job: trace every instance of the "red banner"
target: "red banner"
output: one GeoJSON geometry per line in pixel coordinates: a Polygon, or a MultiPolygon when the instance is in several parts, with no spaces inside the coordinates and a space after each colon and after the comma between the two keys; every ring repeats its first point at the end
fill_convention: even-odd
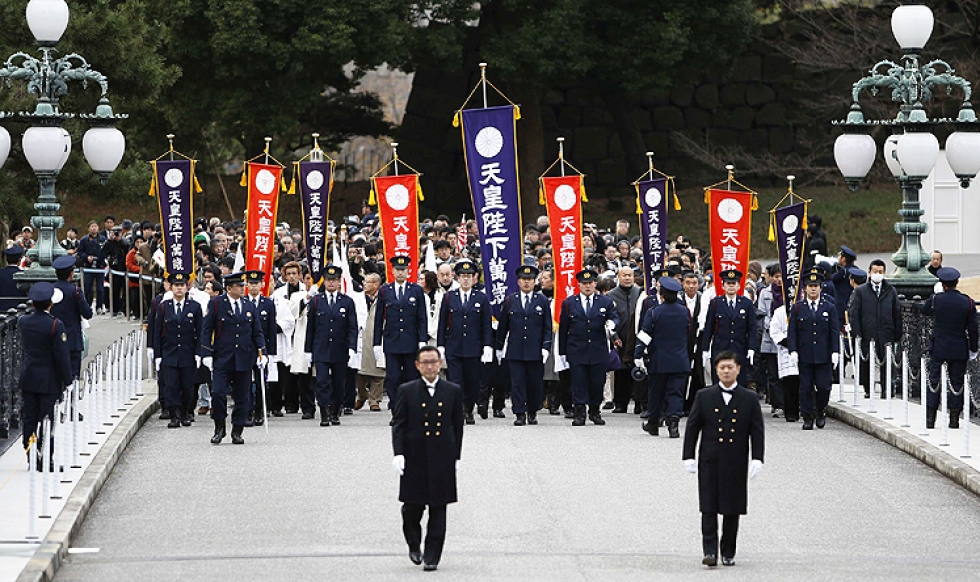
{"type": "Polygon", "coordinates": [[[245,262],[245,270],[259,270],[265,272],[266,291],[272,287],[273,255],[276,243],[276,225],[282,168],[277,165],[264,164],[249,162],[247,170],[248,180],[247,232],[245,262]]]}
{"type": "Polygon", "coordinates": [[[744,291],[745,277],[749,260],[752,211],[757,210],[758,203],[754,193],[749,192],[709,189],[704,196],[709,208],[709,224],[715,292],[719,295],[724,295],[720,274],[722,271],[736,269],[743,273],[739,289],[740,294],[744,291]]]}
{"type": "Polygon", "coordinates": [[[555,326],[558,323],[564,299],[578,292],[578,287],[575,275],[583,268],[582,215],[582,202],[585,197],[583,176],[576,175],[564,177],[541,177],[541,187],[546,203],[552,241],[555,283],[553,316],[555,326]]]}
{"type": "Polygon", "coordinates": [[[379,212],[382,231],[382,237],[386,262],[393,256],[410,256],[410,265],[408,271],[408,281],[417,282],[419,259],[419,235],[418,200],[420,196],[417,174],[406,174],[397,176],[377,177],[372,179],[379,212]]]}

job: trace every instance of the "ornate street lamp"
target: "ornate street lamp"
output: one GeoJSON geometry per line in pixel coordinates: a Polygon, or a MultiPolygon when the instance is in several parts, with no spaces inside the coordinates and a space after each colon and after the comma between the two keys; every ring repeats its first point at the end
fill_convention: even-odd
{"type": "Polygon", "coordinates": [[[836,139],[834,151],[837,164],[851,190],[855,190],[874,164],[877,146],[868,131],[873,126],[889,126],[893,134],[885,141],[883,152],[887,166],[903,190],[903,205],[899,213],[903,220],[895,224],[895,229],[902,237],[901,248],[891,257],[897,268],[888,278],[906,298],[929,296],[937,279],[924,268],[931,258],[921,246],[920,238],[927,226],[918,219],[924,212],[920,209],[919,190],[939,159],[940,145],[932,130],[938,125],[955,125],[956,129],[946,140],[947,161],[965,189],[980,170],[980,127],[970,101],[972,91],[970,82],[956,75],[950,65],[939,59],[920,65],[920,53],[932,34],[934,21],[932,11],[920,3],[908,2],[894,9],[891,22],[893,33],[903,52],[902,64],[884,59],[871,68],[869,75],[854,83],[852,90],[853,103],[845,121],[834,123],[843,127],[844,133],[836,139]],[[866,90],[873,96],[883,90],[891,90],[891,100],[900,104],[897,117],[885,120],[865,120],[859,101],[860,94],[866,90]],[[957,119],[930,119],[922,105],[930,101],[936,90],[943,89],[949,95],[954,87],[961,89],[964,95],[957,119]]]}
{"type": "MultiPolygon", "coordinates": [[[[15,274],[18,286],[25,289],[35,282],[56,280],[52,262],[56,257],[65,253],[57,239],[57,229],[64,225],[64,218],[56,214],[60,208],[55,193],[56,181],[71,152],[73,136],[61,126],[76,114],[62,112],[59,107],[59,99],[68,93],[68,82],[80,81],[85,88],[91,82],[100,85],[102,96],[94,114],[77,116],[93,125],[84,135],[82,145],[86,160],[99,177],[101,183],[105,184],[120,162],[125,149],[125,137],[115,126],[116,121],[129,116],[114,114],[107,98],[108,85],[106,77],[90,67],[84,58],[74,53],[55,59],[52,54],[68,24],[69,10],[65,0],[30,0],[26,10],[27,21],[41,55],[40,60],[22,51],[8,57],[0,71],[0,79],[5,79],[9,87],[15,79],[28,81],[28,91],[38,98],[34,112],[0,113],[0,119],[16,118],[31,123],[21,139],[24,153],[40,184],[40,195],[34,207],[38,214],[30,222],[39,234],[36,246],[27,252],[31,262],[29,269],[15,274]]],[[[6,161],[11,145],[10,133],[0,126],[0,167],[6,161]]]]}

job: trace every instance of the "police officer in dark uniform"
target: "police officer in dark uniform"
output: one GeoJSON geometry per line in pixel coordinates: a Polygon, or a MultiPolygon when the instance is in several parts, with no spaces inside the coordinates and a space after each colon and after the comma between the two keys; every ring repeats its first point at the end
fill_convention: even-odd
{"type": "MultiPolygon", "coordinates": [[[[277,347],[277,339],[276,307],[273,300],[263,294],[265,273],[259,270],[246,271],[246,277],[248,292],[246,299],[254,304],[260,328],[266,341],[266,348],[265,352],[267,356],[276,355],[277,347]]],[[[262,391],[263,381],[262,375],[266,374],[266,368],[257,366],[253,370],[253,381],[252,388],[249,393],[249,405],[250,411],[249,418],[246,422],[246,427],[253,425],[261,426],[265,423],[264,412],[264,400],[266,396],[262,391]]]]}
{"type": "Polygon", "coordinates": [[[804,277],[806,295],[803,301],[793,304],[790,310],[787,340],[791,358],[798,364],[800,388],[800,410],[804,420],[803,430],[812,430],[815,418],[817,428],[825,428],[825,408],[829,400],[832,384],[832,368],[839,364],[840,326],[835,305],[820,293],[823,283],[820,273],[812,271],[804,277]],[[816,402],[814,405],[814,392],[816,392],[816,402]]]}
{"type": "Polygon", "coordinates": [[[682,290],[681,284],[671,277],[662,277],[659,281],[663,303],[645,314],[638,334],[634,355],[635,366],[647,370],[644,356],[648,355],[650,367],[648,406],[652,413],[643,428],[653,435],[659,434],[659,420],[665,411],[670,438],[680,438],[679,421],[683,412],[685,392],[691,369],[687,352],[688,331],[691,324],[691,316],[686,306],[678,301],[678,295],[682,290]]]}
{"type": "Polygon", "coordinates": [[[978,321],[975,302],[956,289],[960,275],[957,269],[945,267],[938,270],[937,275],[943,287],[943,292],[931,296],[921,308],[922,315],[935,317],[931,344],[930,373],[929,380],[931,387],[927,396],[927,428],[934,428],[937,412],[941,399],[941,385],[942,364],[946,364],[950,391],[948,396],[949,428],[959,428],[959,418],[963,408],[964,377],[968,361],[976,358],[978,354],[978,321]]]}
{"type": "Polygon", "coordinates": [[[324,291],[313,296],[307,307],[308,311],[305,350],[309,354],[315,370],[315,391],[321,418],[320,426],[338,425],[346,379],[348,363],[355,355],[358,333],[358,325],[355,306],[352,298],[339,291],[342,268],[329,264],[324,271],[324,291]]]}
{"type": "MultiPolygon", "coordinates": [[[[147,313],[147,320],[144,326],[144,330],[147,335],[146,345],[149,357],[151,361],[155,361],[155,355],[153,351],[153,331],[155,327],[155,318],[159,310],[159,306],[168,292],[170,292],[170,284],[168,278],[164,278],[162,282],[162,291],[151,300],[149,309],[147,313]]],[[[162,411],[159,420],[166,420],[171,418],[171,411],[163,405],[163,398],[164,388],[163,379],[158,374],[157,378],[158,390],[158,400],[160,403],[162,411]]]]}
{"type": "Polygon", "coordinates": [[[716,370],[710,364],[721,352],[726,350],[734,352],[739,358],[740,373],[739,382],[746,386],[748,365],[754,360],[754,352],[751,348],[756,334],[756,322],[755,307],[750,299],[738,294],[739,284],[743,275],[739,270],[726,270],[719,273],[723,283],[724,294],[712,298],[708,306],[701,346],[704,367],[712,369],[712,379],[717,382],[716,370]]]}
{"type": "Polygon", "coordinates": [[[21,304],[26,303],[27,295],[17,287],[13,275],[21,270],[18,264],[24,252],[24,248],[16,244],[3,250],[7,265],[0,270],[0,296],[8,299],[0,299],[0,311],[5,312],[9,309],[14,308],[21,304]]]}
{"type": "Polygon", "coordinates": [[[520,266],[516,271],[520,290],[506,298],[501,308],[498,319],[497,340],[498,360],[507,362],[511,380],[511,398],[513,410],[516,416],[515,426],[538,425],[536,415],[544,400],[544,365],[548,361],[553,341],[552,318],[548,298],[533,289],[540,270],[533,266],[520,266]]]}
{"type": "Polygon", "coordinates": [[[597,272],[588,267],[576,274],[580,292],[565,299],[562,304],[559,322],[559,355],[563,363],[570,367],[572,380],[573,404],[575,408],[575,417],[572,426],[584,426],[586,421],[585,410],[589,405],[589,418],[595,425],[604,425],[600,410],[610,349],[607,333],[611,335],[614,342],[619,342],[614,332],[620,322],[612,300],[596,292],[597,272]]]}
{"type": "Polygon", "coordinates": [[[682,456],[687,472],[698,474],[698,481],[704,556],[701,564],[711,567],[716,566],[719,551],[718,514],[724,518],[720,546],[723,566],[735,565],[736,541],[740,516],[747,513],[747,481],[761,474],[764,458],[764,422],[758,396],[737,382],[740,372],[736,353],[726,350],[719,353],[714,362],[719,382],[698,392],[687,421],[682,456]],[[696,461],[694,453],[700,436],[700,444],[696,461]]]}
{"type": "Polygon", "coordinates": [[[75,271],[75,257],[67,255],[63,255],[55,259],[52,264],[56,271],[57,281],[52,285],[61,292],[63,299],[51,307],[51,314],[63,322],[65,326],[68,338],[68,343],[71,359],[72,371],[75,378],[80,377],[80,369],[84,343],[81,326],[81,319],[89,319],[93,317],[93,312],[82,290],[71,281],[75,271]]]}
{"type": "Polygon", "coordinates": [[[460,289],[448,291],[443,297],[438,318],[437,345],[447,364],[447,380],[462,387],[464,402],[464,418],[466,424],[475,424],[473,410],[480,395],[482,365],[493,361],[493,333],[489,300],[484,292],[473,289],[478,271],[476,264],[469,259],[461,259],[454,267],[460,289]]]}
{"type": "Polygon", "coordinates": [[[408,545],[410,560],[417,565],[423,563],[426,571],[436,570],[440,560],[445,538],[447,504],[457,502],[456,471],[460,459],[464,425],[462,389],[458,385],[440,379],[438,375],[442,360],[436,347],[426,346],[418,351],[416,358],[417,369],[422,377],[404,384],[399,389],[399,398],[395,403],[392,427],[393,467],[400,475],[399,499],[402,503],[403,532],[408,545]],[[427,506],[429,514],[423,554],[421,518],[427,506]]]}
{"type": "Polygon", "coordinates": [[[212,298],[202,330],[201,353],[205,365],[212,370],[212,416],[215,426],[215,432],[211,444],[219,444],[226,435],[227,398],[230,393],[235,401],[232,417],[232,444],[245,444],[242,435],[248,416],[248,393],[251,383],[253,365],[264,365],[265,358],[263,354],[266,344],[258,319],[254,304],[244,298],[245,273],[234,273],[224,277],[226,294],[212,298]]]}
{"type": "Polygon", "coordinates": [[[190,425],[193,418],[195,400],[195,375],[201,360],[198,347],[201,343],[203,312],[199,302],[187,298],[188,273],[170,273],[168,277],[174,297],[158,303],[150,336],[151,347],[155,356],[155,365],[162,382],[164,407],[170,410],[171,418],[167,428],[177,428],[190,425]]]}
{"type": "Polygon", "coordinates": [[[398,398],[398,389],[401,384],[419,376],[414,364],[415,353],[428,341],[427,317],[424,292],[421,286],[406,280],[410,259],[405,256],[395,256],[390,259],[394,281],[381,286],[378,295],[380,314],[376,317],[373,340],[376,361],[385,363],[385,389],[389,398],[388,406],[392,410],[398,398]]]}
{"type": "MultiPolygon", "coordinates": [[[[31,287],[28,295],[35,312],[19,317],[18,324],[23,355],[18,387],[22,393],[23,403],[22,414],[23,444],[27,450],[32,435],[36,433],[39,423],[46,417],[53,418],[55,405],[61,397],[65,388],[73,382],[67,334],[64,324],[49,313],[51,305],[59,301],[61,294],[49,282],[38,282],[31,287]]],[[[49,449],[53,452],[53,439],[48,438],[49,449]]]]}

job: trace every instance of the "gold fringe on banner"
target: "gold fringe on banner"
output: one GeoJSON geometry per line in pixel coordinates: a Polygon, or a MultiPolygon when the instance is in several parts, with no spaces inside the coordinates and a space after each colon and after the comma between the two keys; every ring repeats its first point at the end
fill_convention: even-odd
{"type": "Polygon", "coordinates": [[[369,205],[373,206],[377,205],[377,201],[375,191],[376,190],[372,187],[369,193],[369,199],[368,201],[369,205]]]}
{"type": "Polygon", "coordinates": [[[244,165],[243,172],[240,181],[240,187],[248,187],[248,165],[247,161],[244,165]]]}
{"type": "Polygon", "coordinates": [[[580,175],[580,187],[581,201],[584,202],[588,202],[588,200],[584,184],[584,175],[580,175]]]}
{"type": "Polygon", "coordinates": [[[287,192],[288,188],[283,174],[281,171],[280,180],[280,191],[283,192],[287,192]]]}
{"type": "Polygon", "coordinates": [[[452,125],[454,128],[458,128],[460,124],[460,111],[456,111],[453,118],[452,125]]]}
{"type": "Polygon", "coordinates": [[[678,211],[682,210],[681,204],[677,193],[677,189],[673,177],[668,177],[668,184],[671,188],[674,198],[674,210],[678,211]]]}
{"type": "Polygon", "coordinates": [[[299,162],[292,162],[293,169],[292,176],[287,194],[291,195],[295,195],[296,191],[296,176],[298,172],[299,166],[299,162]]]}
{"type": "Polygon", "coordinates": [[[545,193],[542,182],[539,178],[539,205],[544,206],[547,204],[546,200],[545,193]]]}
{"type": "Polygon", "coordinates": [[[802,223],[802,228],[805,232],[808,227],[808,201],[804,201],[804,209],[802,223]]]}
{"type": "Polygon", "coordinates": [[[418,199],[420,201],[424,201],[424,197],[420,182],[417,178],[416,184],[418,199]]]}
{"type": "Polygon", "coordinates": [[[156,197],[158,189],[157,182],[157,178],[156,161],[151,161],[152,174],[151,181],[148,194],[151,197],[156,197]]]}
{"type": "Polygon", "coordinates": [[[752,193],[752,197],[751,210],[753,211],[758,210],[759,206],[758,202],[758,198],[756,194],[752,193]]]}
{"type": "Polygon", "coordinates": [[[643,214],[640,197],[639,191],[639,187],[637,185],[636,190],[637,190],[636,203],[636,213],[637,215],[641,215],[643,214]]]}
{"type": "Polygon", "coordinates": [[[775,234],[775,211],[771,209],[770,214],[768,237],[768,242],[775,242],[776,239],[775,234]]]}
{"type": "Polygon", "coordinates": [[[520,108],[518,105],[514,105],[514,115],[515,121],[519,120],[521,119],[521,115],[520,108]]]}

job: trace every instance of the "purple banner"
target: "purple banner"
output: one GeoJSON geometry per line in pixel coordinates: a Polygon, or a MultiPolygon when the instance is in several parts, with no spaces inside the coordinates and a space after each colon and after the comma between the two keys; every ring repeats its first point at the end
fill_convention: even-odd
{"type": "Polygon", "coordinates": [[[307,259],[314,283],[320,284],[325,263],[325,254],[329,199],[333,183],[333,161],[304,161],[299,163],[299,174],[305,244],[307,251],[307,259]]]}
{"type": "Polygon", "coordinates": [[[796,302],[790,298],[800,298],[800,281],[805,244],[804,227],[806,219],[807,204],[803,201],[789,206],[779,208],[774,210],[776,239],[783,282],[784,303],[788,306],[796,302]]]}
{"type": "Polygon", "coordinates": [[[506,296],[518,290],[515,271],[523,262],[523,245],[516,144],[516,111],[514,105],[461,111],[462,133],[469,186],[479,229],[484,280],[494,315],[498,313],[506,296]]]}
{"type": "Polygon", "coordinates": [[[667,178],[657,178],[652,180],[647,180],[636,183],[640,220],[642,245],[644,256],[644,280],[647,293],[652,296],[656,293],[656,282],[659,272],[663,267],[668,244],[667,235],[667,178]]]}
{"type": "Polygon", "coordinates": [[[194,272],[193,225],[193,203],[194,163],[190,160],[183,159],[170,161],[156,161],[152,162],[161,220],[163,246],[165,255],[165,265],[167,273],[177,273],[190,274],[194,272]]]}

